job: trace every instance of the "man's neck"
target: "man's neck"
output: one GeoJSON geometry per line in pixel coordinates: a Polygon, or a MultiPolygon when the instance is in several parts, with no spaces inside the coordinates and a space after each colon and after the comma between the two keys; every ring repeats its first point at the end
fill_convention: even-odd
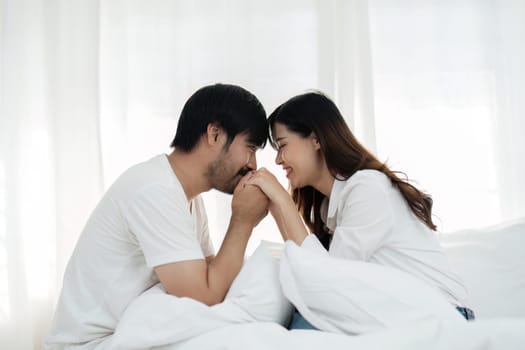
{"type": "Polygon", "coordinates": [[[170,154],[168,156],[168,160],[171,167],[177,178],[181,184],[188,200],[189,201],[201,193],[210,190],[211,188],[207,180],[204,175],[206,164],[203,160],[206,158],[198,154],[198,151],[194,151],[187,153],[175,150],[170,154]]]}

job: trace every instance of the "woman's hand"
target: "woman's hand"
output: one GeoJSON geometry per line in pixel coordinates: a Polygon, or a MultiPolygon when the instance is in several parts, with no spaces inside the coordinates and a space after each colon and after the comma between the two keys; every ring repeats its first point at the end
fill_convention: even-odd
{"type": "Polygon", "coordinates": [[[284,201],[289,200],[290,195],[279,182],[273,174],[265,168],[260,168],[246,181],[246,185],[254,185],[260,188],[270,200],[274,205],[281,203],[284,201]]]}
{"type": "Polygon", "coordinates": [[[294,240],[296,244],[300,245],[308,233],[293,201],[290,195],[278,181],[274,175],[265,168],[260,168],[246,181],[246,185],[251,185],[259,187],[264,194],[270,199],[269,210],[275,220],[284,240],[294,240]]]}

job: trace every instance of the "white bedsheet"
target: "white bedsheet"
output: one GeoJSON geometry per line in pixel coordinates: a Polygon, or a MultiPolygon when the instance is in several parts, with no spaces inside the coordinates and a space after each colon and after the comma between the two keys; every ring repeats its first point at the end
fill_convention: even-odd
{"type": "Polygon", "coordinates": [[[176,344],[155,348],[165,350],[195,350],[222,349],[235,350],[258,349],[295,349],[308,350],[312,349],[349,350],[375,350],[379,349],[390,350],[452,350],[456,349],[465,350],[514,350],[523,349],[525,344],[525,319],[506,319],[501,318],[460,324],[454,322],[425,322],[358,336],[349,336],[310,330],[297,330],[289,331],[275,323],[249,323],[222,327],[176,344]]]}
{"type": "Polygon", "coordinates": [[[160,288],[155,288],[138,299],[127,311],[115,334],[101,344],[97,349],[116,349],[120,350],[143,349],[183,350],[230,349],[234,350],[259,349],[329,349],[334,350],[341,349],[364,350],[380,349],[397,350],[445,349],[478,350],[504,350],[523,349],[525,345],[525,318],[496,318],[470,322],[459,322],[453,319],[429,318],[410,323],[402,322],[397,326],[390,323],[387,329],[376,328],[362,335],[349,335],[310,330],[297,330],[289,331],[277,323],[271,322],[255,322],[241,310],[227,305],[220,305],[209,307],[188,298],[177,298],[164,294],[160,288]]]}
{"type": "MultiPolygon", "coordinates": [[[[483,283],[473,289],[474,294],[487,283],[502,285],[498,278],[508,279],[506,287],[513,286],[505,295],[505,309],[500,299],[498,310],[505,312],[506,317],[499,316],[491,317],[489,312],[482,313],[482,317],[473,322],[458,321],[456,311],[452,314],[438,312],[441,302],[435,297],[422,315],[420,307],[430,299],[407,298],[399,284],[382,294],[381,278],[370,279],[368,274],[361,275],[348,269],[340,269],[341,273],[354,280],[345,283],[353,286],[352,297],[333,299],[365,307],[367,302],[364,283],[369,284],[375,296],[364,314],[353,312],[345,319],[337,315],[337,305],[328,308],[330,313],[320,312],[311,306],[307,309],[314,313],[319,327],[328,322],[346,321],[347,326],[327,328],[330,332],[307,330],[287,330],[276,322],[283,319],[284,313],[275,317],[274,322],[266,322],[269,315],[259,312],[270,305],[286,308],[282,293],[268,293],[277,283],[277,267],[267,251],[261,249],[241,271],[232,302],[210,308],[191,299],[170,297],[157,288],[138,298],[126,312],[114,335],[102,342],[97,349],[113,349],[124,350],[153,348],[166,350],[213,349],[333,349],[370,350],[374,349],[403,350],[441,349],[480,350],[504,350],[525,349],[525,316],[522,312],[523,290],[523,255],[524,219],[517,223],[503,228],[508,236],[497,235],[494,229],[489,236],[482,230],[479,234],[470,233],[463,238],[475,244],[468,245],[467,257],[473,256],[464,275],[472,281],[479,277],[483,283]],[[481,258],[476,247],[489,238],[499,242],[511,242],[505,246],[488,244],[501,252],[505,260],[486,254],[481,258]],[[411,309],[412,316],[397,320],[391,308],[372,307],[378,303],[397,303],[397,310],[405,304],[411,309]],[[506,266],[507,274],[495,273],[488,276],[482,273],[493,264],[497,267],[506,266]],[[270,296],[264,302],[256,293],[261,291],[270,296]],[[362,335],[339,334],[356,331],[362,335]],[[362,328],[359,322],[366,322],[370,326],[362,328]],[[508,313],[513,306],[518,308],[515,313],[508,313]],[[501,240],[511,235],[513,239],[501,240]],[[369,322],[369,318],[378,322],[369,322]]],[[[324,300],[331,300],[325,295],[331,291],[324,282],[321,287],[310,285],[308,277],[315,277],[313,256],[292,247],[281,258],[281,275],[283,263],[293,271],[293,280],[306,284],[308,293],[299,295],[306,306],[316,304],[316,294],[323,295],[324,300]]],[[[458,265],[462,263],[460,248],[464,246],[459,235],[450,239],[445,249],[454,248],[453,261],[458,265]]],[[[498,299],[498,294],[476,298],[481,310],[490,310],[490,303],[498,299]]],[[[343,293],[338,288],[344,284],[333,283],[334,290],[343,293]]],[[[322,275],[325,280],[336,276],[322,275]]],[[[400,275],[394,280],[405,279],[400,275]]],[[[291,294],[285,290],[285,294],[290,298],[291,294]]],[[[420,295],[430,296],[429,292],[420,295]]]]}
{"type": "Polygon", "coordinates": [[[458,323],[465,323],[466,321],[455,308],[436,290],[413,276],[400,270],[372,263],[336,258],[329,256],[314,235],[309,235],[300,247],[291,241],[286,242],[281,262],[280,279],[284,294],[296,307],[304,318],[317,328],[328,332],[355,335],[378,331],[406,324],[412,324],[432,320],[445,320],[458,323]]]}

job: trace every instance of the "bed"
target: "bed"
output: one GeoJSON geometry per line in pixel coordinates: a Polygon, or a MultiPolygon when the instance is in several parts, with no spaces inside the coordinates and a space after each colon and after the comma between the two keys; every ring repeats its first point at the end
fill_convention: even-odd
{"type": "Polygon", "coordinates": [[[525,218],[482,229],[440,234],[439,238],[456,270],[462,277],[470,292],[471,308],[475,310],[477,319],[472,322],[465,321],[457,311],[427,286],[400,271],[358,262],[338,261],[290,243],[283,244],[263,242],[246,262],[231,287],[223,303],[209,307],[190,299],[173,297],[165,294],[160,284],[142,295],[127,308],[114,334],[99,345],[99,349],[162,349],[166,350],[209,349],[389,349],[506,349],[525,349],[525,218]],[[310,322],[326,332],[312,330],[288,330],[281,325],[288,322],[292,309],[292,302],[310,322]]]}

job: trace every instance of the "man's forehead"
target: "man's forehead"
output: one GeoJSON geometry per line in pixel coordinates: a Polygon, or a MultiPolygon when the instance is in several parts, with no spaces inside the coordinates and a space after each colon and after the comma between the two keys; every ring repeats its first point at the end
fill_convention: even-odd
{"type": "Polygon", "coordinates": [[[249,134],[246,132],[242,132],[244,133],[239,133],[234,137],[232,142],[239,143],[246,143],[250,142],[249,139],[249,134]]]}
{"type": "Polygon", "coordinates": [[[234,142],[236,142],[244,144],[249,146],[260,147],[260,146],[250,139],[251,134],[250,136],[249,132],[244,132],[236,135],[233,141],[234,142]]]}

